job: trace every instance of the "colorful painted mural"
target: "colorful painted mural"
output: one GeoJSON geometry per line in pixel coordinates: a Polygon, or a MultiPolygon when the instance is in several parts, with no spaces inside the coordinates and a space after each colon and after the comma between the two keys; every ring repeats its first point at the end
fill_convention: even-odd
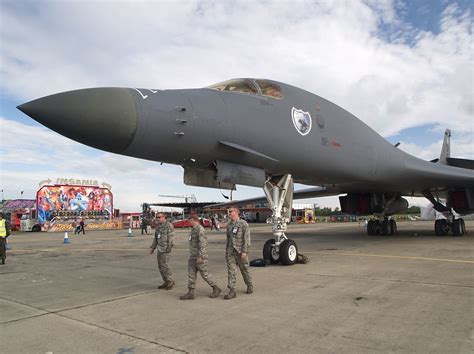
{"type": "Polygon", "coordinates": [[[77,217],[94,218],[111,218],[113,209],[113,196],[109,189],[105,188],[89,186],[57,185],[42,186],[38,191],[36,200],[38,213],[38,222],[42,224],[51,220],[56,216],[71,218],[77,217]]]}

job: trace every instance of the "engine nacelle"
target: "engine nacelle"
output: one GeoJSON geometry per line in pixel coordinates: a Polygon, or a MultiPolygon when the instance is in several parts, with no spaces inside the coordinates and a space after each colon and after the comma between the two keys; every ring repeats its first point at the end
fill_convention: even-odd
{"type": "Polygon", "coordinates": [[[373,194],[361,194],[355,193],[339,197],[342,212],[350,214],[363,215],[368,215],[378,213],[388,216],[405,211],[408,207],[408,201],[401,197],[393,197],[393,195],[385,195],[381,193],[373,194]]]}
{"type": "Polygon", "coordinates": [[[388,216],[403,212],[407,210],[408,208],[408,204],[409,204],[407,200],[401,197],[397,197],[389,200],[386,205],[384,209],[383,214],[386,216],[388,216]]]}

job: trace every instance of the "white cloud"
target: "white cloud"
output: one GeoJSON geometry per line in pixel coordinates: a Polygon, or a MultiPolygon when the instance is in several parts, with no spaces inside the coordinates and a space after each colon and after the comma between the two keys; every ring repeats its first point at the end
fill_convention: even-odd
{"type": "MultiPolygon", "coordinates": [[[[415,143],[401,140],[399,148],[404,151],[419,158],[426,160],[431,160],[439,157],[441,151],[443,140],[441,139],[427,146],[421,146],[415,143]]],[[[461,158],[474,159],[473,139],[474,137],[466,134],[459,137],[452,137],[450,147],[452,157],[461,158]]]]}

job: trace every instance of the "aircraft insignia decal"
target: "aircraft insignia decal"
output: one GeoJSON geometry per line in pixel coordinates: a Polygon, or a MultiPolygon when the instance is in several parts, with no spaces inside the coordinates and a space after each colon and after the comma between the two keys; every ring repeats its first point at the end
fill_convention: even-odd
{"type": "Polygon", "coordinates": [[[311,130],[312,126],[312,119],[310,113],[293,107],[291,113],[293,123],[297,131],[303,136],[307,135],[311,130]]]}

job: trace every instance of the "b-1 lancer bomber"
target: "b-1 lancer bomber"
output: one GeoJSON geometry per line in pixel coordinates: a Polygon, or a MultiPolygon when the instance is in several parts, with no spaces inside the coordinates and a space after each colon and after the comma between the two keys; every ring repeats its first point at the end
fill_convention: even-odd
{"type": "Polygon", "coordinates": [[[59,93],[19,105],[19,109],[40,123],[63,135],[79,142],[102,150],[143,159],[181,165],[184,169],[184,182],[188,185],[235,190],[236,184],[262,187],[272,212],[271,221],[274,238],[266,241],[263,255],[273,263],[294,264],[297,259],[297,244],[284,234],[290,219],[293,199],[345,194],[339,197],[342,212],[377,217],[367,223],[367,232],[371,235],[396,233],[396,222],[390,217],[407,209],[409,203],[402,196],[425,196],[446,218],[435,221],[435,235],[444,235],[450,232],[457,236],[465,234],[465,224],[462,218],[456,218],[454,212],[463,215],[474,211],[474,160],[451,158],[449,146],[450,130],[446,131],[440,158],[432,161],[424,161],[398,149],[353,115],[328,100],[299,88],[275,81],[260,79],[234,79],[203,88],[193,89],[163,90],[128,88],[92,88],[59,93]],[[308,189],[293,191],[293,182],[314,186],[308,189]]]}

